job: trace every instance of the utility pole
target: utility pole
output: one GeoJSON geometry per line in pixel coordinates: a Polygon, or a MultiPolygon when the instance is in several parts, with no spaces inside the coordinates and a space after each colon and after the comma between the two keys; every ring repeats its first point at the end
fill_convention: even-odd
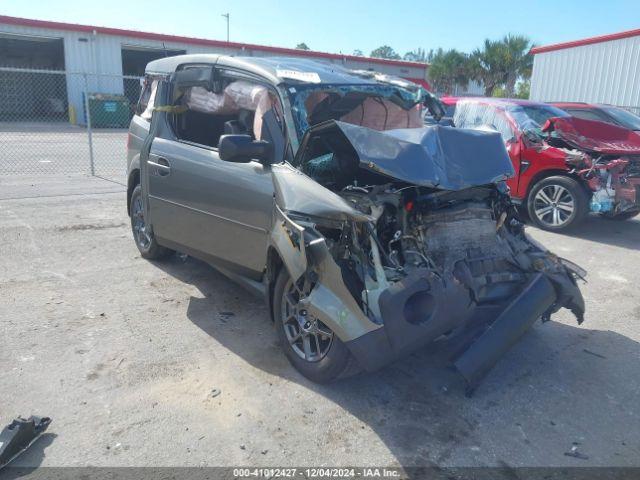
{"type": "Polygon", "coordinates": [[[229,28],[230,14],[228,13],[224,14],[221,15],[226,18],[227,26],[227,43],[229,43],[229,28]]]}

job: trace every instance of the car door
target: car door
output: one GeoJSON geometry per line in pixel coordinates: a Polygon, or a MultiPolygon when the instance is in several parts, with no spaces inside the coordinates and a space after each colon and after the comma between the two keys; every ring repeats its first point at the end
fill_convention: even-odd
{"type": "Polygon", "coordinates": [[[171,115],[163,112],[167,129],[153,140],[147,162],[150,216],[154,231],[160,242],[246,276],[259,278],[265,264],[267,239],[273,205],[273,187],[270,168],[256,161],[245,163],[233,163],[220,160],[216,147],[196,143],[179,138],[171,127],[171,115]]]}

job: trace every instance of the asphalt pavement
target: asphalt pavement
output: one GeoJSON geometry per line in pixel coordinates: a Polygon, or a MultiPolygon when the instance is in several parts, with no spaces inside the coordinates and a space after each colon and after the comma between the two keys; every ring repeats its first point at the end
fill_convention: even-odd
{"type": "Polygon", "coordinates": [[[589,271],[588,283],[581,286],[588,306],[585,324],[578,326],[569,311],[558,312],[548,324],[539,323],[498,364],[471,398],[465,398],[462,381],[437,353],[419,352],[381,371],[322,387],[309,382],[290,366],[279,348],[265,305],[204,263],[177,255],[162,263],[141,259],[131,237],[122,184],[93,177],[51,175],[43,177],[0,177],[0,328],[0,424],[6,424],[17,415],[47,415],[54,419],[47,433],[15,463],[19,466],[307,466],[311,465],[360,466],[640,466],[640,220],[617,222],[591,217],[578,232],[567,236],[528,229],[536,239],[589,271]]]}

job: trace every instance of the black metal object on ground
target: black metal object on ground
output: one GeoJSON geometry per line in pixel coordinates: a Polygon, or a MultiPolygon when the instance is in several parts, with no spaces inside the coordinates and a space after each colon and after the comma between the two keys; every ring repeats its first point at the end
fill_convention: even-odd
{"type": "Polygon", "coordinates": [[[0,432],[0,469],[4,467],[22,453],[39,438],[41,434],[45,432],[51,422],[51,418],[31,416],[27,419],[19,417],[14,420],[0,432]]]}

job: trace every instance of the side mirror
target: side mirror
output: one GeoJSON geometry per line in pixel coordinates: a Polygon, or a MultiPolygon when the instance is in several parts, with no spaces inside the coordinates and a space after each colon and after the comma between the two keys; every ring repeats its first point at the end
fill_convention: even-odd
{"type": "Polygon", "coordinates": [[[224,161],[240,163],[247,163],[253,160],[257,160],[266,165],[272,164],[274,159],[274,151],[273,144],[269,142],[261,140],[255,140],[249,135],[229,134],[231,135],[221,135],[218,148],[219,158],[224,161]]]}

